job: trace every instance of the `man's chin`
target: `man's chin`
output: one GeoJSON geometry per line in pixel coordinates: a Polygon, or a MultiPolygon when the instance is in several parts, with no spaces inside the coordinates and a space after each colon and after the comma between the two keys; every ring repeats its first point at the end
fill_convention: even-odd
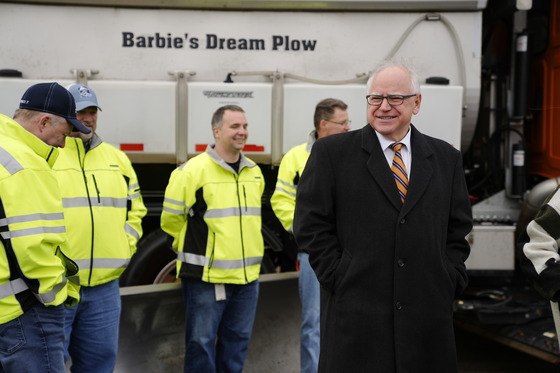
{"type": "Polygon", "coordinates": [[[79,138],[80,138],[85,141],[85,140],[89,140],[92,137],[93,133],[93,132],[88,133],[90,134],[85,134],[81,132],[77,131],[71,133],[70,137],[79,138]]]}

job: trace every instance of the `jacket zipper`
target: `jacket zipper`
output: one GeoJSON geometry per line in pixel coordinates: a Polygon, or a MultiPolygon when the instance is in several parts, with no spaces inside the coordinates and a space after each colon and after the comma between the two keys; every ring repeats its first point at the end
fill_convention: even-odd
{"type": "MultiPolygon", "coordinates": [[[[86,191],[90,214],[91,224],[91,235],[90,258],[90,263],[88,281],[88,285],[91,284],[92,274],[93,276],[94,254],[94,220],[93,213],[88,185],[87,176],[85,170],[85,162],[86,152],[84,152],[83,160],[80,155],[80,148],[77,143],[77,147],[78,159],[82,173],[84,181],[86,191]]],[[[97,185],[95,185],[96,191],[97,189],[97,185]]],[[[81,140],[77,139],[76,142],[81,140]]],[[[95,177],[94,180],[95,183],[95,177]]]]}
{"type": "MultiPolygon", "coordinates": [[[[239,175],[242,170],[242,168],[236,176],[234,173],[234,176],[236,183],[239,211],[239,223],[240,227],[241,245],[242,254],[243,262],[243,270],[246,284],[248,281],[246,267],[245,249],[244,245],[243,222],[243,215],[241,199],[239,187],[240,187],[239,182],[239,175]]],[[[245,189],[244,185],[241,185],[243,192],[244,198],[245,210],[247,213],[247,205],[245,189]]]]}

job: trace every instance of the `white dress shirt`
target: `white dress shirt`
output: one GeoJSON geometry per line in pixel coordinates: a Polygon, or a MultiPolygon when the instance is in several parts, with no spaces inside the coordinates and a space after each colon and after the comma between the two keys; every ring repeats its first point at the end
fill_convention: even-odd
{"type": "MultiPolygon", "coordinates": [[[[402,140],[396,141],[405,145],[401,149],[401,154],[404,164],[406,168],[408,178],[410,181],[411,169],[411,150],[410,137],[411,132],[410,129],[402,140]]],[[[380,143],[381,147],[382,148],[388,164],[391,168],[395,152],[389,146],[396,142],[390,139],[375,131],[380,143]]]]}

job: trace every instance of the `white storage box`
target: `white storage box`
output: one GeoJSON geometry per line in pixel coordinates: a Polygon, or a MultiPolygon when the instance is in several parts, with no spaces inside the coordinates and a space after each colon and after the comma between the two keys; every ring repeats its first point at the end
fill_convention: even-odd
{"type": "Polygon", "coordinates": [[[500,270],[514,270],[515,262],[515,226],[507,225],[475,225],[467,238],[471,246],[471,253],[466,262],[466,266],[468,270],[487,270],[491,271],[500,270]]]}

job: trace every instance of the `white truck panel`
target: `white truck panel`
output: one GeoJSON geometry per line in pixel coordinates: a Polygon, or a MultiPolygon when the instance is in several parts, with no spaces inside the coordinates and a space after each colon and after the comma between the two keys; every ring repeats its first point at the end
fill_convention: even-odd
{"type": "MultiPolygon", "coordinates": [[[[407,33],[407,28],[427,15],[421,12],[392,13],[388,12],[290,12],[142,9],[76,6],[41,6],[22,4],[0,4],[0,11],[3,16],[2,28],[13,32],[2,33],[0,48],[0,67],[20,69],[26,78],[71,77],[71,69],[94,69],[99,71],[94,79],[129,80],[167,80],[169,71],[188,70],[196,72],[195,79],[203,81],[222,81],[230,71],[277,70],[314,78],[328,80],[348,79],[357,73],[366,73],[387,56],[402,35],[406,36],[396,55],[410,58],[417,61],[424,77],[436,75],[449,77],[452,84],[459,84],[459,68],[453,39],[444,24],[438,21],[422,21],[407,33]],[[21,27],[22,17],[33,17],[34,13],[49,21],[49,27],[21,27]]],[[[476,88],[480,66],[480,28],[481,12],[452,12],[444,14],[459,34],[461,46],[467,67],[469,87],[476,88]]]]}
{"type": "MultiPolygon", "coordinates": [[[[161,81],[126,81],[92,80],[89,84],[96,91],[100,108],[97,131],[103,140],[129,153],[146,158],[163,157],[168,160],[174,160],[176,154],[177,126],[185,125],[176,121],[176,83],[161,81]]],[[[192,155],[204,151],[207,145],[213,143],[211,120],[213,112],[222,105],[237,104],[245,110],[249,125],[249,137],[245,151],[251,157],[260,162],[269,163],[271,158],[273,85],[269,83],[246,83],[190,82],[187,86],[187,134],[188,154],[192,155]]],[[[335,85],[297,84],[283,85],[283,154],[292,147],[306,141],[308,133],[313,129],[313,115],[316,104],[321,100],[328,97],[338,98],[347,103],[349,116],[353,123],[352,129],[362,128],[367,122],[366,84],[335,85]]],[[[458,149],[461,137],[461,117],[462,87],[452,86],[422,85],[421,90],[423,97],[420,112],[412,121],[423,133],[446,140],[458,149]]],[[[0,112],[12,115],[24,91],[30,86],[41,81],[30,79],[0,78],[0,112]]],[[[74,82],[61,79],[60,84],[67,86],[74,82]]]]}
{"type": "Polygon", "coordinates": [[[463,94],[463,87],[459,86],[421,85],[422,99],[419,113],[412,118],[412,123],[422,132],[428,135],[445,140],[456,148],[460,150],[461,140],[461,132],[462,110],[461,106],[463,94]]]}
{"type": "MultiPolygon", "coordinates": [[[[320,100],[329,97],[341,99],[349,105],[348,110],[349,118],[352,122],[352,130],[362,128],[367,122],[366,86],[356,84],[340,86],[303,84],[287,84],[284,88],[284,124],[283,153],[287,152],[290,148],[306,141],[307,135],[313,128],[313,117],[315,106],[320,100]]],[[[462,112],[461,108],[463,89],[458,86],[421,85],[422,100],[419,114],[412,118],[412,122],[419,130],[428,135],[442,139],[459,149],[461,142],[461,132],[462,112]]]]}
{"type": "Polygon", "coordinates": [[[271,127],[272,85],[265,83],[230,83],[208,82],[193,82],[188,84],[188,154],[203,152],[208,144],[214,143],[211,127],[211,119],[214,112],[221,106],[231,104],[237,105],[243,108],[248,122],[249,137],[246,143],[245,153],[251,158],[255,154],[261,156],[270,156],[271,148],[271,127]]]}
{"type": "Polygon", "coordinates": [[[32,85],[47,82],[56,81],[63,86],[66,87],[75,82],[72,80],[51,80],[29,79],[0,78],[0,113],[10,117],[12,117],[15,111],[19,106],[20,99],[28,88],[32,85]]]}
{"type": "Polygon", "coordinates": [[[314,128],[313,120],[315,107],[320,100],[327,98],[335,98],[344,101],[348,106],[348,112],[349,118],[352,122],[352,130],[360,128],[367,123],[366,110],[367,103],[365,99],[366,93],[366,89],[365,84],[337,85],[293,84],[286,84],[284,88],[284,106],[283,117],[284,121],[283,131],[284,135],[283,140],[283,153],[285,153],[294,146],[301,144],[307,140],[307,136],[314,128]]]}
{"type": "MultiPolygon", "coordinates": [[[[139,153],[144,155],[165,154],[174,157],[175,153],[175,128],[176,124],[175,115],[175,82],[137,81],[92,81],[88,83],[98,96],[98,103],[102,110],[98,116],[98,125],[97,132],[103,140],[122,150],[139,153]]],[[[0,112],[11,117],[18,106],[20,98],[28,87],[48,80],[8,78],[0,78],[0,112]]],[[[66,87],[76,82],[70,80],[56,80],[60,85],[66,87]]]]}
{"type": "MultiPolygon", "coordinates": [[[[105,6],[40,5],[34,4],[0,3],[0,12],[3,16],[1,29],[14,32],[0,32],[0,69],[16,69],[22,72],[24,78],[46,81],[74,79],[84,81],[172,81],[176,79],[169,73],[187,72],[189,82],[222,82],[230,72],[254,72],[273,71],[290,75],[286,83],[299,83],[298,77],[327,81],[342,81],[354,79],[358,74],[368,74],[378,62],[389,56],[410,59],[417,65],[422,83],[427,77],[440,76],[448,78],[451,85],[463,86],[464,92],[462,106],[467,107],[463,117],[461,146],[464,150],[470,142],[477,116],[480,87],[481,36],[482,7],[467,7],[473,11],[443,11],[439,13],[428,13],[416,10],[392,11],[377,11],[375,7],[357,12],[307,10],[303,11],[283,11],[214,9],[208,10],[150,8],[121,8],[105,6]],[[49,27],[32,27],[21,27],[23,19],[39,17],[49,20],[49,27]],[[77,70],[87,71],[84,77],[74,75],[77,70]]],[[[233,77],[236,82],[270,82],[270,76],[265,73],[233,77]]],[[[459,2],[433,2],[428,8],[454,9],[459,2]]],[[[159,112],[158,108],[145,107],[140,109],[159,112]]],[[[283,152],[292,141],[286,141],[282,148],[283,152]]],[[[159,151],[160,145],[155,144],[152,151],[159,151]]]]}
{"type": "Polygon", "coordinates": [[[515,268],[515,251],[511,249],[515,246],[515,226],[509,225],[475,225],[467,237],[471,247],[471,252],[465,264],[468,270],[507,271],[513,271],[515,268]]]}
{"type": "Polygon", "coordinates": [[[127,152],[138,152],[144,154],[175,154],[175,128],[176,124],[175,115],[175,83],[162,81],[91,81],[87,84],[97,93],[98,103],[102,110],[98,115],[98,133],[102,139],[127,152]]]}

